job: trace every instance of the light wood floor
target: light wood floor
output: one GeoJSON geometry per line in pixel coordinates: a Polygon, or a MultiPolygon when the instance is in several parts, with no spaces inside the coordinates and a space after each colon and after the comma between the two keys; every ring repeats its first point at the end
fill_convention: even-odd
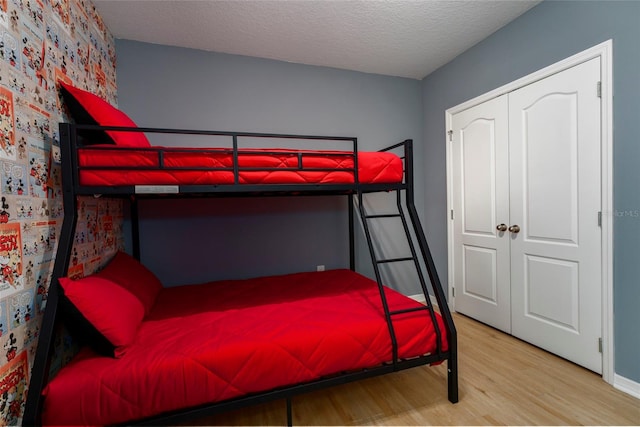
{"type": "MultiPolygon", "coordinates": [[[[293,425],[640,425],[640,400],[616,390],[605,382],[596,374],[461,315],[454,315],[459,337],[459,372],[460,402],[455,404],[448,403],[446,388],[446,366],[420,367],[299,396],[293,398],[293,425]]],[[[187,425],[287,425],[284,400],[270,403],[195,421],[187,425]]]]}

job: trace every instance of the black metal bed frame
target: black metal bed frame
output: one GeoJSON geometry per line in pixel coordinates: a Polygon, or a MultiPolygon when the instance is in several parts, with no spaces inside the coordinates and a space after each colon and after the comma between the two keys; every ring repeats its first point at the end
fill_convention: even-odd
{"type": "MultiPolygon", "coordinates": [[[[286,399],[288,424],[292,424],[291,398],[295,395],[418,366],[447,361],[448,400],[455,404],[458,400],[458,374],[456,329],[414,204],[413,169],[413,142],[409,139],[379,151],[403,150],[404,181],[391,184],[362,184],[358,178],[357,138],[321,136],[147,128],[129,128],[60,123],[60,130],[64,215],[48,298],[33,366],[22,425],[40,425],[43,400],[42,391],[47,383],[56,323],[60,317],[59,306],[61,291],[57,279],[66,276],[71,256],[78,213],[78,196],[98,194],[111,197],[121,197],[130,199],[133,252],[134,257],[140,259],[138,200],[142,198],[295,195],[342,195],[348,197],[350,269],[355,270],[355,202],[372,261],[392,344],[393,360],[386,364],[359,371],[343,373],[335,376],[224,401],[167,413],[133,422],[142,425],[166,425],[278,399],[286,399]],[[104,147],[91,147],[90,141],[79,136],[107,130],[186,135],[224,136],[232,139],[232,147],[219,151],[232,155],[233,167],[206,168],[233,172],[234,184],[214,185],[147,186],[141,189],[134,186],[82,186],[79,180],[78,148],[89,149],[104,149],[104,147]],[[285,139],[337,141],[351,143],[352,149],[346,152],[353,160],[354,168],[339,170],[353,173],[353,184],[241,184],[238,177],[242,170],[288,170],[282,168],[244,168],[239,166],[239,154],[251,154],[252,150],[238,149],[238,138],[285,139]],[[424,310],[430,317],[437,335],[437,349],[436,353],[399,361],[392,317],[396,314],[424,310]],[[388,263],[413,261],[426,302],[424,307],[406,310],[390,311],[384,294],[379,265],[388,263]],[[397,217],[401,220],[411,254],[409,258],[377,259],[372,236],[367,222],[372,219],[397,217]],[[397,214],[367,215],[363,200],[364,193],[396,191],[397,214]],[[420,260],[424,263],[439,310],[445,325],[449,350],[443,352],[441,337],[420,260]],[[411,228],[417,241],[420,253],[415,249],[411,228]],[[405,194],[403,206],[402,190],[405,194]]],[[[315,154],[291,150],[290,154],[298,157],[298,167],[289,170],[310,170],[303,167],[303,158],[315,154]]],[[[161,168],[167,170],[176,169],[163,165],[163,151],[152,147],[151,152],[157,153],[161,168]]],[[[321,168],[313,171],[334,171],[337,169],[321,168]]],[[[258,154],[269,154],[268,150],[258,150],[258,154]]],[[[144,168],[125,167],[127,170],[144,168]]],[[[283,154],[282,149],[273,153],[283,154]]],[[[189,149],[191,153],[200,151],[189,149]]],[[[205,153],[212,150],[202,149],[205,153]]]]}

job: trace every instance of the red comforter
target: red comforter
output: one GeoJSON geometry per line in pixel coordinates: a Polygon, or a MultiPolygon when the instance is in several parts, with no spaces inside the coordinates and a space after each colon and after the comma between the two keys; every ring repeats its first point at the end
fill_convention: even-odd
{"type": "MultiPolygon", "coordinates": [[[[113,186],[128,185],[221,185],[234,183],[233,157],[229,150],[213,149],[154,147],[146,149],[118,149],[108,145],[95,148],[78,149],[81,185],[113,186]],[[142,166],[147,170],[133,170],[142,166]]],[[[350,152],[328,151],[269,150],[243,150],[238,153],[239,184],[345,184],[354,182],[354,157],[350,152]],[[279,170],[263,170],[267,168],[276,168],[279,170]]],[[[358,152],[358,182],[363,183],[394,183],[403,181],[403,162],[397,155],[387,152],[358,152]]]]}
{"type": "MultiPolygon", "coordinates": [[[[376,283],[347,269],[250,279],[245,281],[224,281],[162,290],[152,311],[139,329],[136,343],[119,359],[99,356],[85,348],[46,386],[43,423],[49,425],[100,425],[142,418],[177,409],[234,398],[242,395],[305,382],[341,372],[377,366],[392,359],[391,346],[376,283]]],[[[434,352],[436,348],[435,332],[426,310],[394,316],[400,358],[407,358],[434,352]]],[[[416,302],[388,288],[386,292],[391,310],[420,306],[416,302]]],[[[445,341],[445,329],[438,315],[439,328],[445,341]]]]}

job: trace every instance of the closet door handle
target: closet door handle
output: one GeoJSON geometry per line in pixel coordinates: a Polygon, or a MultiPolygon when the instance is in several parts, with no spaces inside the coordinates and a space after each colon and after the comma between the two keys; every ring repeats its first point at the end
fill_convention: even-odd
{"type": "Polygon", "coordinates": [[[508,228],[506,224],[502,223],[502,224],[497,225],[496,229],[501,232],[507,231],[508,228]]]}
{"type": "Polygon", "coordinates": [[[508,230],[513,233],[516,234],[520,232],[520,227],[517,225],[513,225],[509,227],[508,230]]]}

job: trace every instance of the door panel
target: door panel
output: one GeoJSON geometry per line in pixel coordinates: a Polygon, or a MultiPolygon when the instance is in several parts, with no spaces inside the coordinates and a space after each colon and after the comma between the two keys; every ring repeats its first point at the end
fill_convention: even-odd
{"type": "Polygon", "coordinates": [[[532,318],[575,333],[579,332],[579,302],[578,263],[543,257],[525,255],[525,276],[524,281],[525,315],[532,318]],[[553,299],[549,299],[549,295],[554,295],[553,299]]]}
{"type": "Polygon", "coordinates": [[[464,196],[463,205],[464,211],[462,219],[465,234],[478,234],[493,237],[495,233],[496,216],[495,171],[495,121],[482,118],[478,118],[469,123],[460,133],[460,146],[462,153],[462,186],[464,190],[464,196]]]}
{"type": "Polygon", "coordinates": [[[475,298],[494,305],[498,303],[497,298],[497,251],[493,249],[476,247],[465,245],[463,251],[463,282],[464,286],[463,291],[465,295],[475,298]]]}
{"type": "Polygon", "coordinates": [[[521,143],[524,145],[521,156],[526,210],[524,218],[526,238],[530,240],[541,240],[577,244],[577,212],[578,198],[577,165],[578,139],[576,123],[578,112],[577,92],[570,93],[552,93],[541,97],[520,112],[524,132],[521,136],[521,143]]]}
{"type": "Polygon", "coordinates": [[[455,303],[456,310],[506,332],[510,332],[509,241],[504,232],[500,232],[495,228],[499,223],[509,224],[508,187],[508,157],[507,96],[505,95],[459,113],[453,116],[452,154],[453,158],[454,258],[454,270],[453,285],[456,290],[455,303]]]}
{"type": "Polygon", "coordinates": [[[521,233],[511,233],[511,322],[514,335],[597,372],[602,372],[602,362],[597,340],[601,335],[601,289],[600,230],[597,219],[600,208],[600,100],[595,89],[600,75],[600,59],[596,58],[517,90],[509,94],[510,204],[511,223],[521,226],[521,233]]]}

